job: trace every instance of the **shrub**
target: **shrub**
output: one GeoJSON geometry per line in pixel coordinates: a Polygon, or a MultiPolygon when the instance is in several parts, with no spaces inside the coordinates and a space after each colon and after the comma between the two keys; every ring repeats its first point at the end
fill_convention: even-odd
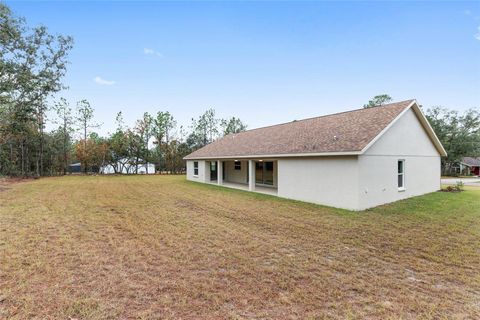
{"type": "Polygon", "coordinates": [[[464,183],[461,181],[457,181],[457,182],[454,188],[457,191],[463,191],[464,189],[464,183]]]}
{"type": "Polygon", "coordinates": [[[453,186],[448,186],[444,189],[442,189],[442,191],[449,192],[454,192],[455,190],[453,186]]]}
{"type": "Polygon", "coordinates": [[[460,192],[464,190],[464,183],[461,181],[457,181],[456,185],[450,185],[442,189],[441,190],[441,191],[446,192],[460,192]]]}

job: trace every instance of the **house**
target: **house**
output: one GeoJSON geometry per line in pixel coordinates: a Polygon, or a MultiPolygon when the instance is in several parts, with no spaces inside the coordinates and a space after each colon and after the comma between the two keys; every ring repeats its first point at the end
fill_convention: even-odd
{"type": "Polygon", "coordinates": [[[470,157],[463,157],[462,159],[448,163],[444,166],[442,174],[449,176],[457,176],[466,175],[464,176],[473,175],[480,175],[480,158],[470,157]]]}
{"type": "Polygon", "coordinates": [[[441,156],[447,156],[445,151],[415,99],[372,108],[349,111],[250,130],[236,134],[230,134],[186,156],[188,180],[274,194],[281,197],[353,210],[361,210],[402,199],[433,192],[440,189],[441,156]]]}
{"type": "Polygon", "coordinates": [[[73,163],[69,165],[69,172],[72,173],[80,173],[82,172],[81,163],[79,162],[75,163],[73,163]]]}
{"type": "Polygon", "coordinates": [[[116,174],[114,173],[121,174],[155,174],[155,165],[151,163],[145,162],[141,159],[135,160],[137,159],[125,159],[127,158],[119,160],[115,165],[115,169],[111,164],[100,167],[100,173],[103,174],[116,174]]]}
{"type": "Polygon", "coordinates": [[[73,163],[69,165],[69,171],[71,174],[86,173],[98,173],[99,171],[99,166],[95,165],[87,166],[87,168],[86,168],[79,162],[75,163],[73,163]]]}
{"type": "Polygon", "coordinates": [[[480,157],[474,158],[476,157],[463,157],[461,163],[464,168],[464,172],[462,169],[461,173],[465,173],[467,175],[473,174],[472,175],[480,176],[480,157]]]}

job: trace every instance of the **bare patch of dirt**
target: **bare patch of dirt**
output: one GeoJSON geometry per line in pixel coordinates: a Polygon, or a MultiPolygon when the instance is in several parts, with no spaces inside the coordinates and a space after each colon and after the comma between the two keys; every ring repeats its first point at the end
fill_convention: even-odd
{"type": "Polygon", "coordinates": [[[9,190],[11,185],[20,183],[24,182],[28,182],[33,180],[33,178],[23,178],[13,177],[9,177],[7,178],[0,178],[0,192],[4,191],[9,190]]]}

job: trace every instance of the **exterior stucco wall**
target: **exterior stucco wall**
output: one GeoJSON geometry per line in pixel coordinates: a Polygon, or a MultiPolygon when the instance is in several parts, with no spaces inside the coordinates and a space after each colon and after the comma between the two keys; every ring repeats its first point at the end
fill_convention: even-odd
{"type": "Polygon", "coordinates": [[[298,200],[353,210],[358,210],[358,162],[356,156],[344,156],[342,157],[295,158],[278,160],[278,196],[298,200]]]}
{"type": "Polygon", "coordinates": [[[397,120],[379,140],[378,140],[366,151],[364,155],[402,155],[425,156],[440,156],[440,155],[413,111],[410,109],[397,120]]]}
{"type": "Polygon", "coordinates": [[[389,156],[359,156],[359,190],[360,194],[359,209],[364,209],[395,201],[436,191],[440,189],[440,157],[389,156]],[[397,160],[405,160],[405,190],[398,191],[397,160]]]}
{"type": "Polygon", "coordinates": [[[241,170],[235,170],[235,162],[233,161],[224,161],[225,181],[230,182],[247,184],[248,161],[241,161],[241,170]]]}
{"type": "Polygon", "coordinates": [[[412,110],[409,110],[378,140],[362,155],[358,157],[359,175],[359,209],[364,209],[391,202],[440,190],[440,155],[412,110]],[[398,190],[397,160],[405,160],[405,190],[398,190]]]}
{"type": "Polygon", "coordinates": [[[195,181],[200,182],[206,182],[206,171],[207,167],[206,165],[206,161],[202,160],[198,160],[198,176],[194,176],[194,161],[192,160],[188,160],[186,161],[187,169],[187,173],[186,171],[187,176],[187,180],[195,181]]]}

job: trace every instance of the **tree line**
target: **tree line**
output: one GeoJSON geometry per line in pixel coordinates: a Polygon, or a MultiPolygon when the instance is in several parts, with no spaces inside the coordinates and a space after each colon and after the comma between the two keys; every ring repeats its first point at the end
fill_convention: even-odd
{"type": "Polygon", "coordinates": [[[246,126],[239,118],[218,119],[213,108],[209,109],[197,119],[192,119],[192,125],[188,128],[178,127],[175,119],[169,111],[160,111],[155,114],[146,113],[130,128],[125,125],[121,111],[117,114],[115,131],[104,138],[95,132],[101,125],[94,120],[94,109],[87,100],[78,101],[72,106],[65,98],[56,98],[60,91],[68,88],[61,82],[67,70],[69,52],[73,46],[73,38],[68,36],[50,34],[45,26],[29,27],[24,19],[15,16],[5,4],[0,3],[0,175],[19,176],[41,176],[67,173],[71,162],[80,161],[84,171],[97,171],[99,167],[111,164],[115,171],[122,171],[122,166],[137,171],[140,164],[147,162],[154,163],[158,171],[179,172],[184,168],[183,157],[194,150],[203,146],[224,135],[245,130],[246,126]],[[58,127],[49,132],[45,130],[48,121],[58,127]],[[75,139],[76,134],[80,135],[80,139],[75,139]],[[47,114],[55,115],[49,119],[47,114]]]}
{"type": "MultiPolygon", "coordinates": [[[[153,115],[147,112],[144,113],[142,118],[137,120],[133,127],[126,126],[121,111],[117,114],[115,131],[106,137],[101,137],[93,131],[89,132],[90,127],[95,129],[98,125],[93,122],[93,109],[88,102],[84,100],[77,105],[77,118],[80,122],[83,135],[81,139],[73,143],[74,155],[77,160],[81,162],[84,171],[96,172],[101,167],[109,165],[115,173],[137,173],[140,166],[149,163],[155,164],[156,171],[171,173],[182,173],[185,168],[183,157],[222,136],[233,133],[237,133],[246,130],[247,126],[238,118],[234,117],[227,119],[218,119],[213,108],[208,109],[197,119],[193,119],[188,131],[182,126],[177,127],[177,123],[170,111],[160,111],[153,115]]],[[[64,173],[68,164],[68,146],[64,151],[64,173]]],[[[69,114],[65,109],[70,109],[67,104],[62,104],[60,115],[69,114]]],[[[67,126],[61,127],[61,131],[66,133],[74,131],[67,126]]],[[[71,115],[62,120],[65,124],[75,118],[71,115]]]]}

